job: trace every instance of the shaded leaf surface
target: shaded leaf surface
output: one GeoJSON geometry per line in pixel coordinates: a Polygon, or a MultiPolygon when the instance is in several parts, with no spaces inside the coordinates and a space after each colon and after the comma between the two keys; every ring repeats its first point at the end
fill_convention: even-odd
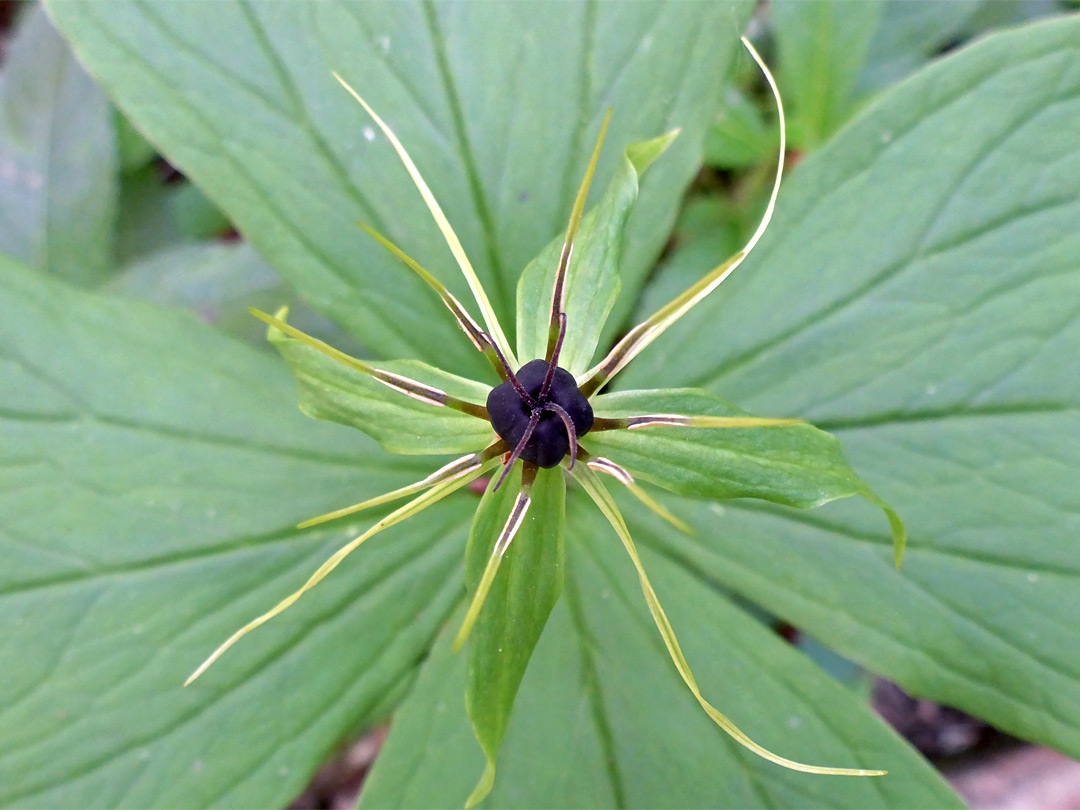
{"type": "Polygon", "coordinates": [[[914,76],[883,97],[826,148],[799,166],[782,196],[772,231],[736,276],[626,373],[629,380],[704,385],[759,413],[782,408],[837,433],[851,462],[909,523],[912,554],[900,575],[890,569],[866,510],[844,503],[827,516],[779,514],[765,523],[732,508],[710,548],[725,559],[707,569],[731,587],[796,622],[850,657],[897,680],[917,694],[958,706],[1018,735],[1080,755],[1080,651],[1066,640],[1077,633],[1075,542],[1080,504],[1071,485],[1079,462],[1080,379],[1063,359],[1080,352],[1079,275],[1080,157],[1073,135],[1080,125],[1080,19],[1073,16],[990,37],[914,76]]]}
{"type": "Polygon", "coordinates": [[[55,30],[41,8],[29,8],[12,39],[0,75],[0,252],[73,282],[91,285],[111,273],[117,190],[117,150],[112,106],[76,61],[67,43],[55,30]]]}
{"type": "MultiPolygon", "coordinates": [[[[49,9],[78,52],[138,128],[214,201],[306,300],[350,329],[378,356],[413,356],[462,373],[483,367],[435,298],[353,225],[359,220],[375,226],[468,301],[460,275],[391,148],[329,74],[334,69],[360,91],[397,132],[439,198],[504,321],[509,322],[514,283],[523,266],[562,229],[591,147],[593,128],[609,106],[618,110],[608,139],[617,147],[681,125],[685,133],[646,187],[630,225],[623,269],[628,304],[663,244],[686,184],[698,168],[705,131],[720,99],[721,77],[739,45],[735,33],[752,4],[441,4],[226,4],[178,6],[117,2],[105,4],[52,4],[49,9]]],[[[618,147],[601,159],[597,187],[606,185],[621,157],[618,147]]]]}
{"type": "MultiPolygon", "coordinates": [[[[594,507],[575,496],[569,499],[567,584],[525,676],[500,757],[500,772],[486,807],[650,807],[955,807],[960,803],[936,773],[857,699],[771,632],[730,604],[717,590],[647,548],[656,544],[652,528],[635,521],[634,530],[644,545],[643,558],[705,692],[762,742],[796,756],[826,757],[831,763],[890,768],[892,776],[878,779],[812,777],[771,766],[733,743],[704,715],[671,666],[641,596],[636,577],[615,536],[594,507]]],[[[468,723],[460,696],[466,673],[463,658],[451,656],[446,639],[439,643],[400,714],[361,798],[361,807],[459,807],[472,786],[469,776],[483,763],[475,744],[468,744],[468,723]]]]}
{"type": "Polygon", "coordinates": [[[26,807],[149,806],[284,806],[343,735],[368,721],[421,655],[460,594],[459,565],[474,498],[461,496],[374,541],[297,607],[235,648],[192,688],[180,689],[184,677],[228,634],[290,592],[334,549],[355,535],[371,518],[304,533],[292,528],[298,520],[419,477],[415,464],[387,456],[358,434],[307,419],[296,411],[288,375],[277,360],[232,342],[190,318],[147,305],[76,293],[4,260],[0,264],[0,371],[0,438],[5,456],[0,472],[0,620],[7,629],[0,653],[0,705],[6,720],[0,733],[0,802],[26,807]]]}
{"type": "Polygon", "coordinates": [[[289,306],[290,323],[320,339],[332,342],[335,347],[348,352],[356,351],[355,342],[323,318],[312,313],[248,244],[243,242],[197,242],[166,247],[130,264],[109,281],[107,289],[118,294],[189,310],[221,330],[263,348],[269,348],[266,338],[266,326],[249,312],[251,306],[273,312],[285,305],[289,306]]]}

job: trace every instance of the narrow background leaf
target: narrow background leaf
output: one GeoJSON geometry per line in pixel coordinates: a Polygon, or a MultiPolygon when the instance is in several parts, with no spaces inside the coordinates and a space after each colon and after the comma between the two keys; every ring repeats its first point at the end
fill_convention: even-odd
{"type": "Polygon", "coordinates": [[[79,284],[94,285],[112,272],[117,190],[117,149],[112,106],[78,64],[65,40],[58,34],[39,6],[27,7],[0,70],[0,252],[22,260],[35,267],[79,284]]]}
{"type": "Polygon", "coordinates": [[[789,124],[792,147],[798,150],[813,149],[825,141],[843,124],[854,107],[853,91],[883,14],[885,0],[863,0],[853,3],[842,0],[775,0],[769,6],[777,49],[778,66],[776,71],[785,106],[789,108],[789,124]]]}

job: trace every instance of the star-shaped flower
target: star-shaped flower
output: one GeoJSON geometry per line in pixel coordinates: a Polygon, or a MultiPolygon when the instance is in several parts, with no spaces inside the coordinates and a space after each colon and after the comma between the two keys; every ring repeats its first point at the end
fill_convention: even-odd
{"type": "Polygon", "coordinates": [[[628,147],[621,167],[599,206],[584,217],[585,202],[607,128],[606,117],[560,244],[556,241],[525,269],[519,286],[517,353],[512,348],[457,236],[411,158],[391,129],[343,79],[334,75],[371,116],[396,150],[459,264],[482,315],[483,327],[444,285],[389,240],[365,225],[365,230],[438,293],[471,344],[486,356],[500,382],[495,386],[464,379],[412,360],[375,365],[345,354],[288,324],[284,309],[275,316],[252,310],[270,326],[269,336],[300,380],[303,409],[311,415],[360,427],[393,453],[467,453],[411,485],[307,521],[305,527],[412,496],[410,500],[333,554],[300,589],[229,637],[187,680],[190,684],[242,636],[286,610],[365,541],[490,473],[494,473],[477,513],[465,561],[471,600],[454,645],[459,648],[473,635],[467,708],[489,763],[468,804],[482,800],[494,782],[496,756],[525,666],[560,589],[566,473],[585,491],[611,524],[635,566],[645,599],[677,671],[710,718],[744,747],[779,765],[813,774],[880,775],[882,771],[813,766],[787,760],[757,745],[703,697],[643,565],[619,508],[599,475],[606,474],[679,530],[690,530],[637,483],[638,477],[679,494],[709,498],[756,497],[804,509],[857,494],[884,508],[891,524],[897,565],[906,539],[899,518],[845,465],[834,439],[799,420],[750,417],[707,392],[687,389],[600,394],[606,385],[641,352],[726,279],[757,245],[771,219],[783,172],[785,141],[784,111],[774,79],[748,40],[742,40],[768,80],[779,110],[780,146],[776,178],[762,220],[744,248],[630,331],[595,366],[587,367],[617,292],[617,270],[622,231],[637,193],[638,178],[674,139],[678,131],[628,147]],[[511,571],[499,579],[500,565],[519,551],[550,564],[519,567],[537,576],[525,583],[511,571]]]}

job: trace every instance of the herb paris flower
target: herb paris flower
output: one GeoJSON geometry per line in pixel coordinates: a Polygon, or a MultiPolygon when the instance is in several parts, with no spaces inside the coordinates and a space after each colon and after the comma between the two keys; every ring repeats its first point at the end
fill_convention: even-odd
{"type": "Polygon", "coordinates": [[[483,639],[472,644],[468,709],[488,765],[468,804],[482,800],[494,782],[496,756],[523,670],[560,588],[565,470],[604,514],[632,559],[649,609],[679,675],[712,720],[738,742],[769,761],[803,772],[846,775],[881,775],[882,771],[813,766],[787,760],[757,745],[703,697],[644,568],[622,514],[598,473],[608,474],[645,505],[681,530],[690,530],[639,485],[638,477],[677,493],[711,498],[756,497],[803,508],[858,494],[883,507],[891,523],[897,565],[906,539],[898,517],[845,465],[833,439],[797,419],[767,419],[746,415],[702,391],[600,392],[631,361],[734,271],[756,246],[771,220],[783,172],[785,137],[783,108],[773,77],[749,42],[743,39],[777,99],[781,144],[775,181],[763,218],[745,247],[625,335],[597,365],[587,367],[615,294],[596,296],[606,271],[615,278],[622,228],[637,191],[637,179],[671,142],[677,132],[629,147],[612,189],[586,218],[585,203],[609,121],[605,118],[563,237],[526,268],[519,287],[518,340],[515,354],[455,233],[413,161],[391,129],[340,76],[334,75],[375,121],[395,149],[450,247],[481,311],[483,327],[442,283],[380,233],[361,227],[436,291],[474,347],[484,354],[501,382],[494,388],[408,361],[374,365],[343,353],[287,324],[285,310],[275,315],[252,311],[270,326],[269,337],[295,371],[307,413],[358,426],[392,451],[408,453],[467,452],[414,484],[307,521],[306,527],[411,496],[410,500],[333,554],[298,590],[228,638],[187,680],[190,684],[242,636],[289,608],[367,539],[417,513],[499,467],[480,506],[467,553],[467,576],[471,599],[454,645],[459,649],[476,629],[483,639]],[[553,564],[549,583],[537,585],[532,597],[505,590],[490,604],[500,567],[530,531],[529,543],[551,542],[553,564]],[[706,448],[696,464],[679,463],[690,444],[706,448]],[[531,627],[523,634],[514,622],[531,627]]]}

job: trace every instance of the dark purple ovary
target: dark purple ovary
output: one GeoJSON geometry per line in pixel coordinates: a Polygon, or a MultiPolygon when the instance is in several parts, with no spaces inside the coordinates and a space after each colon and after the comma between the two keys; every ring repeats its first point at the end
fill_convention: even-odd
{"type": "Polygon", "coordinates": [[[541,410],[539,421],[519,457],[542,468],[552,468],[558,465],[570,449],[570,438],[562,418],[553,410],[542,410],[545,403],[553,403],[563,409],[569,416],[579,441],[591,429],[594,419],[592,408],[587,399],[580,391],[572,374],[561,367],[556,367],[549,390],[543,400],[539,400],[539,394],[550,365],[542,359],[536,359],[521,367],[516,374],[518,380],[536,403],[532,408],[518,393],[511,382],[504,382],[490,391],[486,404],[491,422],[497,434],[512,448],[517,446],[527,429],[533,410],[541,410]]]}

